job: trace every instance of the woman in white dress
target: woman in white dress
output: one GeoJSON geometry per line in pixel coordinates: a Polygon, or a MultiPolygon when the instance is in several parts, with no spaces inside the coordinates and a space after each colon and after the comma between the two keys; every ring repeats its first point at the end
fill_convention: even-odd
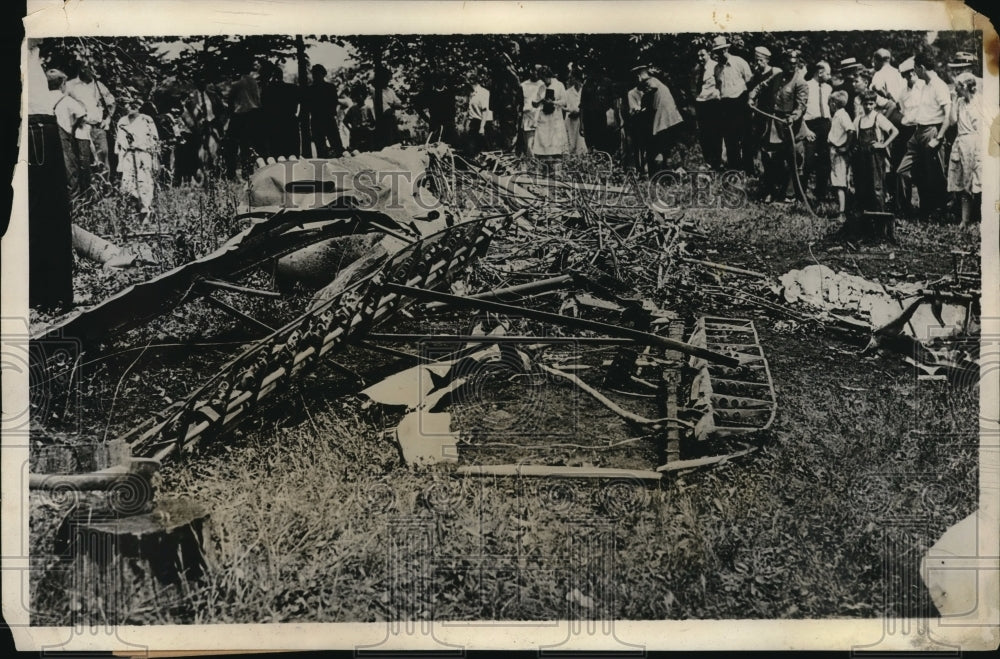
{"type": "Polygon", "coordinates": [[[956,125],[957,131],[950,155],[948,171],[947,187],[949,192],[958,193],[961,200],[961,226],[968,226],[972,214],[973,200],[981,192],[980,169],[980,129],[982,122],[981,98],[977,93],[977,81],[973,75],[966,72],[957,76],[955,85],[956,97],[953,102],[949,119],[950,124],[956,125]]]}
{"type": "Polygon", "coordinates": [[[532,148],[533,154],[545,161],[553,161],[558,166],[558,161],[568,152],[569,146],[565,121],[564,117],[567,98],[565,86],[553,76],[551,69],[543,67],[541,74],[542,79],[546,86],[541,97],[533,102],[535,106],[540,108],[532,148]]]}
{"type": "Polygon", "coordinates": [[[130,97],[127,102],[128,113],[117,122],[115,151],[119,161],[117,169],[121,176],[121,189],[127,195],[137,200],[140,210],[140,220],[146,220],[152,208],[159,138],[153,118],[139,112],[140,102],[130,97]]]}
{"type": "Polygon", "coordinates": [[[540,111],[535,103],[544,95],[545,83],[539,79],[539,67],[532,68],[528,79],[521,83],[523,100],[522,121],[522,135],[523,143],[522,148],[525,156],[531,156],[535,130],[537,126],[537,118],[540,111]]]}

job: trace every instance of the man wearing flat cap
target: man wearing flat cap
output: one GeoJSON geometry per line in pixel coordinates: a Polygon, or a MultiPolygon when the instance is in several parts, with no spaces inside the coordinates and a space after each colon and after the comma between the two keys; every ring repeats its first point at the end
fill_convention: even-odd
{"type": "Polygon", "coordinates": [[[725,145],[727,164],[730,169],[745,169],[746,159],[743,153],[743,141],[747,117],[748,84],[753,76],[750,66],[744,59],[729,52],[730,44],[724,36],[720,35],[713,39],[711,49],[716,61],[714,74],[719,95],[719,116],[726,119],[722,124],[722,136],[725,145]]]}
{"type": "Polygon", "coordinates": [[[761,94],[770,93],[772,97],[770,104],[772,117],[763,148],[765,171],[765,189],[771,198],[777,200],[786,199],[786,192],[790,182],[794,184],[795,193],[801,199],[805,199],[799,176],[795,176],[796,169],[803,160],[804,153],[799,138],[802,121],[808,101],[808,88],[799,69],[800,51],[791,48],[785,54],[786,67],[782,74],[774,79],[774,83],[762,90],[761,94]]]}
{"type": "MultiPolygon", "coordinates": [[[[762,45],[754,48],[754,66],[753,75],[748,85],[748,104],[769,113],[773,110],[774,83],[782,73],[782,69],[771,65],[771,51],[762,45]]],[[[757,176],[756,159],[762,144],[767,142],[767,134],[770,123],[766,116],[751,110],[747,122],[743,145],[744,171],[749,176],[757,176]]]]}

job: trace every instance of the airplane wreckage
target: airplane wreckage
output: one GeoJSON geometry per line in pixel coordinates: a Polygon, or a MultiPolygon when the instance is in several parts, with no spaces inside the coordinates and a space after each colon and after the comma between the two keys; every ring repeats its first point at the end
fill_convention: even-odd
{"type": "MultiPolygon", "coordinates": [[[[409,464],[454,463],[453,474],[660,481],[668,474],[720,464],[755,451],[765,440],[779,405],[763,345],[752,319],[706,316],[688,318],[636,295],[635,282],[656,290],[670,285],[671,270],[696,268],[717,281],[704,287],[718,301],[726,296],[804,321],[814,321],[854,337],[856,343],[899,349],[930,375],[977,381],[977,353],[941,345],[942,338],[967,338],[977,333],[978,283],[963,275],[958,264],[949,280],[897,290],[817,266],[789,273],[773,285],[774,296],[753,295],[721,281],[720,273],[765,284],[766,275],[697,258],[687,247],[703,237],[681,217],[595,170],[590,180],[518,173],[514,159],[490,154],[478,165],[464,162],[444,145],[397,147],[330,160],[272,162],[259,168],[249,182],[243,229],[217,249],[46,326],[30,338],[38,346],[70,340],[87,354],[197,300],[233,317],[242,331],[256,333],[224,362],[206,369],[184,396],[150,412],[116,437],[88,442],[50,430],[37,405],[32,431],[30,488],[108,492],[115,516],[150,516],[152,507],[150,479],[161,463],[231,439],[233,429],[266,405],[279,402],[322,363],[330,363],[350,345],[416,363],[356,392],[373,404],[405,411],[394,432],[403,460],[409,464]],[[650,444],[657,461],[648,465],[536,460],[537,451],[506,451],[506,462],[490,461],[463,441],[463,428],[447,410],[490,377],[519,377],[528,383],[557,382],[619,416],[637,437],[650,444]],[[251,274],[310,284],[315,292],[281,325],[239,309],[234,297],[268,301],[285,295],[245,283],[251,274]],[[421,319],[447,312],[477,315],[475,331],[453,333],[418,331],[421,319]],[[463,284],[474,263],[490,260],[503,285],[474,292],[463,284]],[[928,337],[913,331],[918,315],[938,320],[952,336],[928,337]],[[625,272],[623,254],[630,249],[645,254],[645,266],[625,272]],[[625,409],[630,392],[659,414],[647,416],[625,409]],[[449,346],[417,355],[392,348],[391,344],[449,346]],[[417,333],[389,332],[392,327],[418,327],[417,333]]],[[[72,363],[50,361],[32,367],[33,380],[79,382],[72,363]]],[[[174,513],[169,531],[205,514],[194,506],[188,515],[174,513]]]]}

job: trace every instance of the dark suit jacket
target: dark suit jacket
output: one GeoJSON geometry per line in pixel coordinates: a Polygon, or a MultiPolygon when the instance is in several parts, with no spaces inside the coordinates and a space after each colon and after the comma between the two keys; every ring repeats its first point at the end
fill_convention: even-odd
{"type": "MultiPolygon", "coordinates": [[[[776,116],[792,119],[792,131],[797,137],[801,130],[802,120],[808,101],[808,86],[803,78],[793,73],[776,77],[773,83],[773,111],[776,116]]],[[[787,141],[791,139],[786,129],[780,129],[779,133],[783,141],[787,141]]]]}

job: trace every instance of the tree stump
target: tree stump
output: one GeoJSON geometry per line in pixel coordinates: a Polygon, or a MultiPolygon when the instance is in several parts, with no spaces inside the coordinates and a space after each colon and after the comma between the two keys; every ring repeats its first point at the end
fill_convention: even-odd
{"type": "Polygon", "coordinates": [[[208,513],[203,506],[188,500],[159,501],[150,512],[123,517],[88,517],[78,514],[67,516],[57,537],[56,551],[68,559],[72,566],[71,583],[68,588],[69,605],[72,612],[91,622],[102,621],[111,624],[133,623],[136,611],[147,609],[152,601],[154,610],[165,608],[188,592],[190,583],[201,579],[205,569],[205,555],[202,549],[204,526],[208,513]]]}
{"type": "Polygon", "coordinates": [[[130,457],[128,444],[120,439],[107,442],[92,441],[88,442],[59,441],[55,443],[36,444],[32,447],[29,458],[32,473],[51,474],[69,474],[99,471],[113,466],[127,463],[130,457]]]}

